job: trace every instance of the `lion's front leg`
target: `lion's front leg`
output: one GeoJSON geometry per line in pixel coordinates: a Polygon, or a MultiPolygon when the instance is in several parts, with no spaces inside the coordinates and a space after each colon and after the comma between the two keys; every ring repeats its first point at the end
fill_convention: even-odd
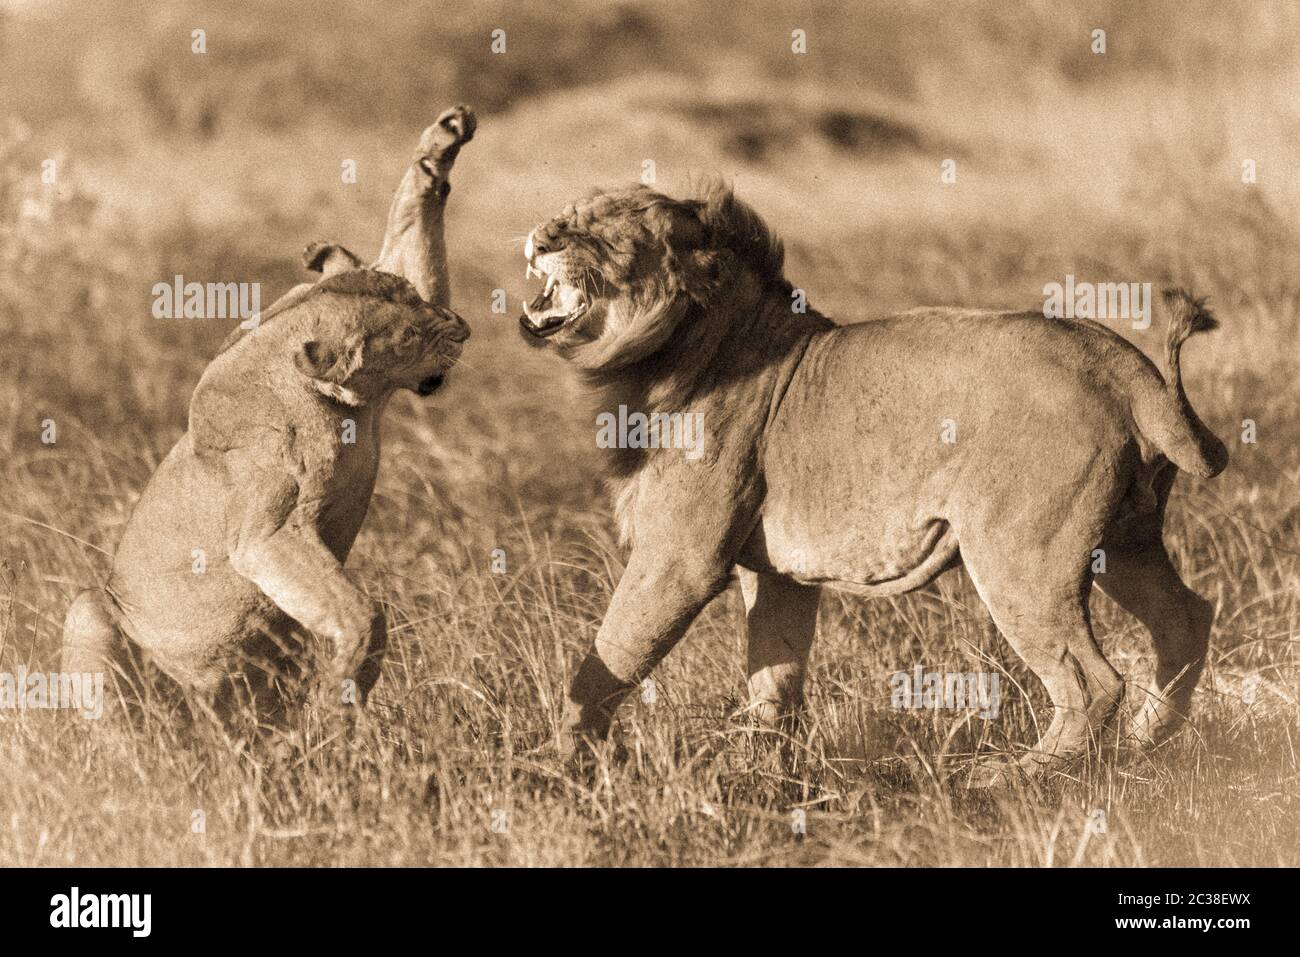
{"type": "Polygon", "coordinates": [[[721,561],[699,559],[671,550],[635,549],[620,581],[592,649],[586,655],[571,686],[562,722],[562,747],[568,751],[581,739],[598,739],[607,734],[614,710],[629,692],[637,686],[676,644],[703,607],[722,590],[727,580],[727,569],[721,561]]]}
{"type": "MultiPolygon", "coordinates": [[[[232,569],[251,582],[286,615],[333,643],[333,656],[326,682],[330,695],[339,694],[341,703],[363,703],[378,677],[386,642],[386,627],[382,608],[355,585],[338,560],[310,526],[295,525],[280,518],[290,500],[282,496],[270,508],[260,502],[246,514],[229,557],[232,569]]],[[[273,481],[267,483],[271,499],[276,499],[273,481]]]]}
{"type": "Polygon", "coordinates": [[[463,104],[445,111],[423,133],[414,160],[404,175],[390,207],[388,223],[380,254],[371,268],[403,276],[411,282],[426,301],[446,308],[451,303],[444,233],[444,208],[451,189],[449,176],[461,147],[472,139],[476,126],[475,113],[463,104]]]}
{"type": "Polygon", "coordinates": [[[803,585],[781,576],[754,572],[742,568],[738,570],[744,602],[748,652],[749,711],[759,723],[776,726],[795,717],[801,707],[804,672],[815,633],[820,587],[803,585]]]}

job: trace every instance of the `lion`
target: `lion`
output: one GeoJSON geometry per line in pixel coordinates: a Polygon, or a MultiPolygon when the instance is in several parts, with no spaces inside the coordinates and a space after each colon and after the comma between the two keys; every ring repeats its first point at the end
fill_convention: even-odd
{"type": "Polygon", "coordinates": [[[798,716],[821,587],[886,597],[921,588],[947,569],[963,565],[1002,635],[1044,684],[1054,713],[1041,738],[1019,758],[972,769],[977,782],[993,783],[1019,771],[1034,774],[1079,754],[1117,710],[1125,685],[1093,639],[1087,599],[1093,583],[1149,628],[1156,652],[1158,690],[1150,692],[1134,728],[1146,742],[1161,740],[1183,719],[1206,657],[1213,607],[1183,584],[1161,540],[1165,508],[1178,470],[1212,478],[1228,463],[1225,447],[1195,415],[1180,380],[1179,352],[1185,339],[1217,324],[1202,302],[1181,291],[1168,292],[1167,380],[1137,348],[1100,324],[1027,313],[931,308],[841,327],[811,308],[796,310],[801,295],[785,277],[783,244],[756,212],[721,185],[711,185],[695,198],[676,200],[644,186],[595,193],[530,232],[525,246],[526,272],[545,281],[518,321],[526,341],[554,350],[577,369],[602,412],[637,410],[651,423],[682,412],[698,416],[704,427],[691,456],[656,438],[610,450],[606,470],[628,559],[594,643],[572,680],[560,729],[566,752],[606,736],[615,707],[677,643],[702,608],[738,573],[746,611],[750,710],[767,724],[798,716]],[[1094,549],[1104,549],[1106,572],[1093,575],[1094,549]]]}
{"type": "Polygon", "coordinates": [[[343,247],[320,243],[307,247],[304,264],[325,274],[319,282],[297,286],[273,305],[251,331],[236,329],[202,375],[190,402],[189,427],[150,479],[122,535],[106,586],[81,592],[66,613],[62,668],[70,672],[118,671],[134,683],[144,661],[207,705],[228,713],[238,700],[281,700],[291,681],[311,671],[304,628],[333,644],[322,687],[337,687],[342,704],[363,704],[378,678],[387,637],[381,607],[355,585],[343,567],[369,506],[379,466],[380,421],[391,396],[403,389],[430,396],[456,361],[470,329],[450,308],[442,223],[452,160],[474,131],[474,113],[459,106],[443,114],[427,131],[392,203],[381,258],[369,269],[343,247]]]}

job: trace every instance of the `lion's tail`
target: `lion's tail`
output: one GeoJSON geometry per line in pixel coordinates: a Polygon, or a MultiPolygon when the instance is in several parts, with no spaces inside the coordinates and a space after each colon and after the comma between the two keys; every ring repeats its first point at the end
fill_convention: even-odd
{"type": "Polygon", "coordinates": [[[1215,329],[1220,324],[1206,307],[1204,298],[1196,298],[1184,289],[1172,288],[1164,290],[1164,301],[1170,313],[1165,355],[1168,378],[1165,393],[1141,396],[1134,404],[1134,414],[1139,428],[1179,469],[1207,478],[1218,474],[1227,466],[1228,454],[1225,446],[1198,417],[1187,398],[1181,378],[1180,353],[1184,342],[1194,334],[1215,329]]]}

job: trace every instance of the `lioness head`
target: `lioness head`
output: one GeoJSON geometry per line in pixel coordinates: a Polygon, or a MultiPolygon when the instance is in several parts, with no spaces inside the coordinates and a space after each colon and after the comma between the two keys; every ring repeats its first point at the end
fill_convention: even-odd
{"type": "Polygon", "coordinates": [[[458,357],[470,330],[463,319],[449,309],[425,302],[409,282],[398,276],[373,270],[349,270],[325,278],[312,289],[315,296],[336,295],[338,307],[316,309],[311,332],[294,357],[295,366],[324,394],[353,406],[399,389],[409,389],[425,396],[433,392],[458,357]]]}
{"type": "Polygon", "coordinates": [[[712,185],[697,199],[676,200],[643,186],[593,194],[532,231],[525,244],[526,274],[543,280],[543,290],[526,304],[519,323],[528,342],[550,344],[563,355],[589,370],[616,369],[648,356],[669,340],[682,322],[702,320],[692,304],[708,306],[723,294],[726,286],[747,272],[762,284],[782,283],[783,246],[753,211],[724,186],[712,185]]]}

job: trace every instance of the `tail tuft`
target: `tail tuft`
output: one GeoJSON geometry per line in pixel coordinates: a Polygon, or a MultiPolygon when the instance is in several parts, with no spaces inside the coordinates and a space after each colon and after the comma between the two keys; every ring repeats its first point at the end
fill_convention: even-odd
{"type": "Polygon", "coordinates": [[[1192,443],[1177,455],[1169,455],[1180,468],[1209,478],[1221,472],[1227,463],[1228,457],[1225,446],[1199,419],[1188,401],[1181,378],[1180,353],[1184,342],[1194,334],[1218,328],[1219,322],[1207,307],[1205,297],[1197,298],[1183,288],[1169,288],[1164,291],[1163,297],[1170,314],[1170,322],[1167,334],[1165,358],[1168,376],[1167,383],[1179,415],[1191,429],[1192,443]]]}
{"type": "Polygon", "coordinates": [[[1192,335],[1213,330],[1219,327],[1219,321],[1207,307],[1208,297],[1195,297],[1185,289],[1172,287],[1164,290],[1163,297],[1171,315],[1166,344],[1166,363],[1172,370],[1178,365],[1178,353],[1182,344],[1192,335]]]}

